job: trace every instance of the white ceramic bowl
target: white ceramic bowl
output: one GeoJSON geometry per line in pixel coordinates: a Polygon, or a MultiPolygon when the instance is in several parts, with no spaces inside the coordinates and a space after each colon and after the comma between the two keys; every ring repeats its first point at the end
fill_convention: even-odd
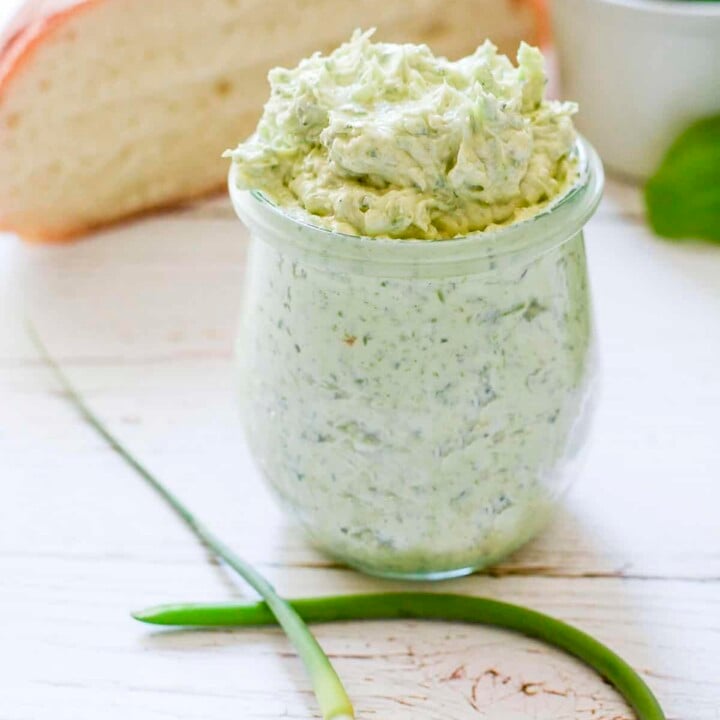
{"type": "Polygon", "coordinates": [[[581,109],[576,124],[596,147],[607,166],[613,171],[639,179],[645,178],[655,170],[664,153],[677,135],[693,121],[720,111],[720,2],[696,2],[680,0],[551,0],[553,23],[564,97],[578,101],[581,109]]]}

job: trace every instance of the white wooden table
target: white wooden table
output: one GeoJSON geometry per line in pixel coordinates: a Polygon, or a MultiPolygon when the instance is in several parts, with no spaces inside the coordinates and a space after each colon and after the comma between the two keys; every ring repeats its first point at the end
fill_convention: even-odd
{"type": "MultiPolygon", "coordinates": [[[[251,465],[240,434],[233,393],[231,346],[242,280],[246,235],[223,198],[174,213],[150,218],[66,247],[33,246],[0,234],[0,720],[116,720],[317,718],[307,679],[282,634],[275,630],[191,632],[155,631],[130,619],[130,609],[176,600],[220,600],[245,596],[246,589],[214,564],[163,505],[76,415],[24,335],[23,315],[27,313],[88,400],[114,431],[240,553],[257,565],[289,596],[398,588],[334,565],[312,550],[276,510],[251,465]]],[[[642,224],[637,190],[611,182],[602,207],[586,230],[605,378],[587,466],[551,529],[492,573],[445,584],[441,588],[524,603],[578,625],[616,649],[644,674],[674,720],[720,719],[720,484],[718,433],[720,422],[720,258],[719,248],[670,244],[653,238],[642,224]]],[[[633,716],[610,688],[578,663],[536,642],[500,631],[449,624],[381,622],[317,627],[317,634],[348,684],[361,720],[551,720],[625,720],[633,716]]]]}

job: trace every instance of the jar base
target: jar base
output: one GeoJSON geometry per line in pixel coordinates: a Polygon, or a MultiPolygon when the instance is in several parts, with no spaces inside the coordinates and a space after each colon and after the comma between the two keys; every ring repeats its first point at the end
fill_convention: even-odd
{"type": "Polygon", "coordinates": [[[347,565],[351,568],[367,575],[383,579],[390,580],[418,582],[434,582],[454,579],[467,576],[479,571],[486,567],[484,564],[438,571],[409,572],[393,571],[385,571],[374,568],[369,568],[359,564],[343,561],[347,565]]]}

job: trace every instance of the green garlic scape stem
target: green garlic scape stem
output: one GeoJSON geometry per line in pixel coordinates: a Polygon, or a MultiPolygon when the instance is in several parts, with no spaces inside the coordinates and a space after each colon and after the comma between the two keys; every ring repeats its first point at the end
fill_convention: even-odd
{"type": "Polygon", "coordinates": [[[41,357],[53,372],[71,402],[83,418],[108,444],[176,513],[203,544],[235,571],[265,600],[264,607],[282,628],[297,651],[307,670],[324,720],[353,720],[354,711],[343,685],[329,660],[311,632],[293,607],[280,597],[270,583],[260,574],[225,545],[194,516],[185,505],[127,450],[90,409],[59,365],[52,357],[33,326],[29,324],[28,331],[41,357]]]}
{"type": "Polygon", "coordinates": [[[604,645],[576,628],[536,611],[495,600],[450,594],[412,592],[357,595],[293,600],[288,602],[279,597],[269,582],[213,535],[154,475],[135,459],[89,408],[47,349],[34,328],[30,324],[29,333],[41,357],[54,373],[68,398],[84,419],[141,478],[160,495],[201,541],[258,592],[265,601],[256,603],[205,605],[200,604],[166,605],[134,613],[136,619],[152,624],[209,627],[257,626],[277,623],[283,628],[308,670],[324,720],[353,720],[354,711],[344,688],[329,660],[304,622],[322,622],[411,618],[474,623],[503,628],[542,640],[563,650],[585,662],[613,685],[635,711],[639,720],[666,720],[659,703],[643,680],[625,661],[604,645]]]}
{"type": "MultiPolygon", "coordinates": [[[[653,693],[639,675],[621,658],[607,647],[582,631],[549,616],[520,606],[484,598],[448,594],[413,592],[401,592],[290,600],[290,604],[306,622],[324,622],[407,618],[441,620],[482,624],[511,630],[546,642],[563,650],[585,662],[613,685],[637,714],[638,720],[665,720],[665,715],[653,693]]],[[[257,603],[207,605],[201,604],[166,605],[148,609],[132,614],[136,619],[151,624],[203,627],[222,627],[267,625],[275,622],[271,609],[263,602],[257,603]]]]}

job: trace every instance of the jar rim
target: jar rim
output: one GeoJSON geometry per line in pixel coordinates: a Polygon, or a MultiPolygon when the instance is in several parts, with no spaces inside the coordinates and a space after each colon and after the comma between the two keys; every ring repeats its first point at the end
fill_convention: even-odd
{"type": "Polygon", "coordinates": [[[552,200],[536,214],[516,222],[443,240],[399,239],[348,234],[317,226],[289,214],[258,191],[239,190],[235,182],[235,165],[231,165],[228,177],[229,192],[235,211],[251,232],[261,230],[260,238],[280,247],[295,246],[304,251],[326,258],[374,263],[381,265],[439,265],[530,252],[538,254],[560,244],[580,231],[600,203],[604,182],[603,166],[598,154],[585,138],[578,136],[575,146],[579,169],[579,180],[562,195],[552,200]]]}

